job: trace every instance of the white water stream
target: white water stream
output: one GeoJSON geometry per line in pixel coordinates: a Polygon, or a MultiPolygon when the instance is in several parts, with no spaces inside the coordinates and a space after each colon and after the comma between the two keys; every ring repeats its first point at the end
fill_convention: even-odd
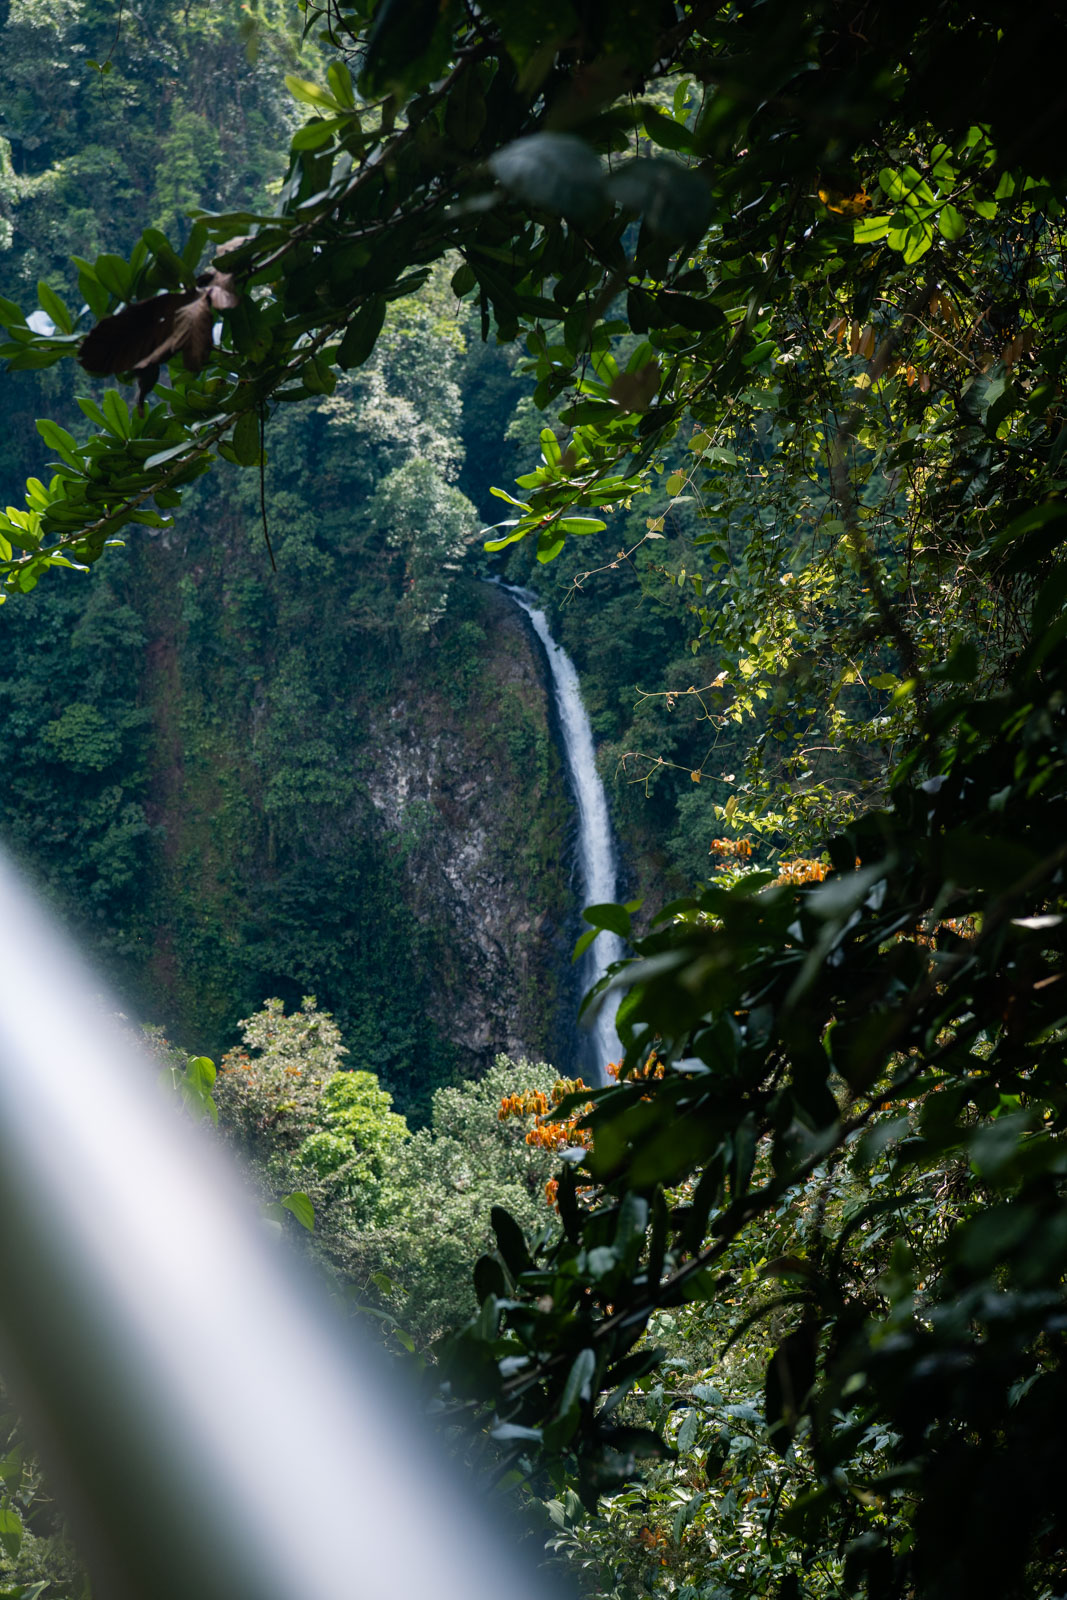
{"type": "MultiPolygon", "coordinates": [[[[563,739],[566,763],[578,809],[578,855],[583,907],[617,900],[617,864],[615,842],[603,784],[597,771],[591,726],[582,699],[575,665],[552,636],[545,613],[536,604],[537,597],[527,590],[503,584],[499,585],[525,613],[545,650],[563,739]]],[[[619,1060],[623,1050],[614,1024],[620,996],[612,991],[596,1013],[586,1051],[596,1084],[606,1082],[605,1063],[619,1060]]],[[[581,973],[584,988],[589,989],[624,952],[623,942],[615,933],[601,932],[583,958],[581,973]]]]}

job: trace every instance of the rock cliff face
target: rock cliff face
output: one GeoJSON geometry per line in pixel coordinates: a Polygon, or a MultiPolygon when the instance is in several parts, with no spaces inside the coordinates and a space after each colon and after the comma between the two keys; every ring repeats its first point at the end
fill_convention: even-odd
{"type": "MultiPolygon", "coordinates": [[[[213,1054],[231,1043],[236,1022],[273,994],[294,1005],[307,992],[338,1016],[354,1064],[378,1071],[406,1110],[419,1115],[436,1083],[482,1071],[499,1051],[568,1062],[573,1046],[560,1022],[574,1008],[568,973],[574,911],[570,869],[571,799],[554,737],[543,659],[514,607],[491,585],[457,579],[445,623],[415,646],[399,651],[327,618],[285,651],[266,628],[253,649],[236,626],[238,594],[219,606],[216,585],[228,582],[223,541],[192,569],[180,611],[170,602],[149,617],[143,696],[154,734],[147,817],[159,832],[149,926],[131,977],[143,1011],[191,1047],[213,1054]]],[[[171,555],[161,548],[153,558],[152,593],[172,594],[158,569],[171,555]]]]}
{"type": "Polygon", "coordinates": [[[338,1018],[353,1065],[378,1071],[404,1111],[422,1116],[437,1084],[480,1071],[499,1050],[571,1063],[574,1045],[557,1025],[573,937],[570,797],[554,738],[541,656],[516,611],[494,587],[454,575],[447,613],[427,632],[403,631],[389,607],[373,612],[374,574],[345,548],[332,554],[290,521],[279,525],[277,579],[232,503],[220,494],[161,538],[138,541],[78,584],[22,606],[0,634],[0,741],[5,753],[0,829],[122,993],[124,1010],[164,1027],[184,1049],[215,1056],[237,1041],[238,1023],[275,995],[291,1007],[311,993],[338,1018]]]}
{"type": "Polygon", "coordinates": [[[494,589],[465,595],[486,635],[479,687],[460,705],[439,694],[404,695],[371,720],[365,732],[363,780],[383,835],[401,863],[401,891],[417,919],[443,933],[436,965],[428,974],[430,1012],[441,1031],[482,1065],[501,1050],[514,1056],[550,1054],[558,1044],[559,972],[566,963],[568,797],[560,759],[551,737],[543,661],[514,608],[494,589]]]}

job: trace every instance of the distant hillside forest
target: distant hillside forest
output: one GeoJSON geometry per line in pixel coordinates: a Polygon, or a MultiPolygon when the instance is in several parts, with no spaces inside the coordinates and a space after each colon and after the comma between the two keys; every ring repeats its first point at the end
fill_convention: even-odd
{"type": "MultiPolygon", "coordinates": [[[[255,477],[225,465],[191,493],[173,532],[140,532],[102,568],[5,610],[0,629],[0,831],[144,1017],[211,1055],[235,1042],[237,1021],[274,993],[294,1004],[309,991],[335,1012],[360,1063],[382,1074],[404,1108],[425,1114],[432,1087],[484,1068],[500,1049],[572,1058],[562,1021],[575,1011],[569,952],[579,929],[570,843],[574,819],[536,650],[480,578],[494,570],[543,591],[556,635],[577,662],[623,847],[625,892],[654,898],[708,869],[713,803],[728,796],[720,774],[743,761],[736,744],[665,703],[661,692],[692,680],[687,611],[660,578],[693,531],[680,510],[670,539],[614,561],[646,531],[640,505],[557,569],[485,557],[478,531],[502,509],[488,492],[539,458],[539,428],[515,348],[482,341],[473,309],[451,293],[448,269],[393,309],[372,360],[308,405],[275,409],[266,426],[265,517],[278,573],[271,570],[255,477]],[[485,836],[488,858],[467,883],[442,871],[469,827],[485,836]],[[606,568],[578,589],[576,572],[606,568]],[[699,796],[689,770],[705,767],[699,796]]],[[[125,18],[116,45],[114,11],[105,5],[24,3],[11,6],[4,27],[6,79],[0,115],[0,293],[19,302],[46,280],[76,305],[80,293],[71,259],[130,245],[145,226],[187,237],[187,208],[268,206],[282,185],[280,127],[296,128],[302,113],[281,83],[285,70],[315,71],[316,56],[285,5],[150,5],[125,18]]],[[[41,468],[35,417],[69,409],[99,386],[73,365],[3,377],[6,426],[0,452],[5,498],[41,468]]]]}

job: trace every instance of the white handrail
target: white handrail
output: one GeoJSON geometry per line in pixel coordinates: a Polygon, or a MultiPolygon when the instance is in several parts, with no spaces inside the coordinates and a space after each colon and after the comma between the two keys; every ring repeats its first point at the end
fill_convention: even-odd
{"type": "Polygon", "coordinates": [[[98,985],[4,858],[0,861],[0,1363],[83,1537],[103,1600],[491,1600],[532,1600],[547,1593],[541,1577],[455,1479],[380,1355],[342,1323],[317,1279],[269,1233],[216,1143],[167,1108],[151,1067],[109,1017],[98,985]]]}

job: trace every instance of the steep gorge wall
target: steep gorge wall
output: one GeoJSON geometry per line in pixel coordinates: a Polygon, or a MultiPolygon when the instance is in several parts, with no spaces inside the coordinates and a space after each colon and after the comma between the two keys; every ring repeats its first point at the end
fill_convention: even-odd
{"type": "Polygon", "coordinates": [[[135,979],[144,1007],[197,1048],[220,1048],[237,1018],[273,992],[293,1003],[307,991],[339,1015],[354,1062],[380,1072],[404,1104],[418,1109],[435,1083],[482,1070],[498,1051],[548,1055],[567,1048],[559,1030],[559,976],[569,957],[569,795],[551,731],[543,663],[516,615],[500,594],[471,580],[457,582],[447,617],[417,650],[396,651],[349,628],[338,649],[329,606],[322,607],[318,632],[294,647],[269,635],[255,659],[233,587],[226,591],[226,541],[218,531],[203,562],[180,561],[192,584],[169,584],[164,571],[177,554],[157,544],[140,555],[155,598],[142,696],[152,727],[147,815],[158,832],[156,906],[135,979]],[[205,649],[202,624],[210,617],[211,648],[205,649]]]}
{"type": "Polygon", "coordinates": [[[430,1011],[440,1029],[485,1060],[501,1049],[513,1055],[547,1053],[558,1044],[558,973],[569,957],[564,931],[570,902],[564,870],[571,816],[559,756],[550,736],[542,661],[517,616],[497,592],[473,590],[464,593],[467,610],[478,614],[485,637],[479,682],[460,707],[441,691],[398,697],[383,716],[371,716],[362,761],[365,788],[401,864],[405,900],[419,921],[443,930],[441,958],[434,975],[430,1011]]]}
{"type": "Polygon", "coordinates": [[[0,636],[0,831],[143,1019],[162,1023],[183,1047],[215,1055],[235,1041],[236,1023],[274,993],[294,1005],[307,992],[338,1015],[354,1064],[380,1072],[403,1108],[420,1115],[437,1083],[479,1072],[499,1050],[566,1059],[558,1002],[573,938],[569,795],[552,734],[542,662],[514,610],[496,590],[458,577],[445,618],[412,645],[351,623],[351,586],[300,574],[295,551],[279,540],[277,580],[243,519],[221,494],[163,535],[132,544],[89,575],[7,608],[0,636]]]}

